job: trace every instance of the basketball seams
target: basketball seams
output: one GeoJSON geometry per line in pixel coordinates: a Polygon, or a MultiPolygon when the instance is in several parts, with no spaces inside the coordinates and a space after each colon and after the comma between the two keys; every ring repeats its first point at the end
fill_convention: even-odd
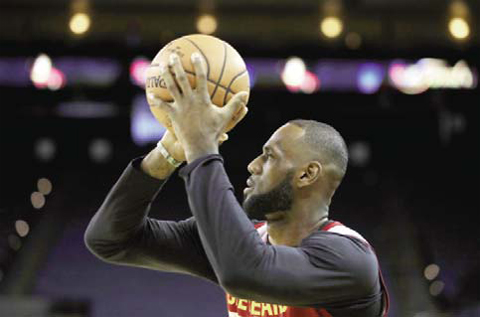
{"type": "Polygon", "coordinates": [[[223,102],[224,105],[225,103],[229,93],[237,94],[232,89],[231,91],[231,87],[236,80],[247,72],[247,69],[245,69],[245,70],[239,73],[233,77],[229,84],[226,88],[223,88],[226,90],[223,102]]]}
{"type": "Polygon", "coordinates": [[[181,38],[187,41],[197,48],[200,53],[203,57],[207,65],[207,78],[209,78],[210,72],[210,65],[207,57],[202,50],[199,45],[198,45],[192,40],[186,37],[181,38]]]}
{"type": "Polygon", "coordinates": [[[227,47],[224,41],[223,43],[224,51],[224,55],[222,67],[215,87],[211,95],[211,99],[213,99],[215,94],[217,90],[224,73],[225,68],[227,59],[227,47]]]}
{"type": "MultiPolygon", "coordinates": [[[[223,100],[223,104],[225,104],[230,93],[235,94],[237,93],[231,89],[231,87],[235,81],[247,72],[247,68],[233,77],[228,86],[222,85],[221,81],[225,72],[227,59],[228,59],[228,48],[230,47],[227,42],[222,41],[224,49],[224,57],[222,65],[219,76],[217,81],[210,79],[210,65],[209,61],[207,57],[199,45],[189,38],[184,37],[180,38],[185,40],[195,47],[205,60],[207,68],[207,83],[215,85],[210,98],[213,100],[216,93],[219,87],[223,89],[225,92],[223,100]]],[[[190,75],[195,76],[195,72],[186,70],[184,72],[190,75]]],[[[153,63],[148,67],[154,67],[159,66],[159,63],[153,63]]]]}

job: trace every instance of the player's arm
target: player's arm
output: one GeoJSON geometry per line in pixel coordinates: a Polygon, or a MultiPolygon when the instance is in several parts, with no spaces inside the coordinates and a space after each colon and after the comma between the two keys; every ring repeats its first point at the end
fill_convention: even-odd
{"type": "MultiPolygon", "coordinates": [[[[152,150],[143,160],[137,159],[131,162],[111,190],[101,206],[90,222],[85,233],[85,242],[89,250],[98,257],[103,260],[111,263],[136,266],[158,270],[191,274],[215,281],[217,280],[206,257],[198,235],[198,230],[193,218],[178,222],[157,220],[148,217],[151,203],[175,168],[156,150],[152,150]]],[[[169,147],[170,153],[175,153],[175,147],[169,147]]],[[[169,140],[167,134],[162,141],[169,140]]],[[[165,147],[173,143],[165,142],[165,147]]]]}
{"type": "Polygon", "coordinates": [[[353,305],[360,298],[366,302],[379,295],[378,268],[374,254],[369,248],[348,238],[331,239],[335,234],[319,235],[315,243],[299,247],[275,246],[265,244],[260,238],[252,224],[235,198],[232,186],[224,170],[222,158],[218,155],[209,155],[198,159],[185,167],[180,172],[185,181],[191,209],[196,219],[200,237],[209,260],[221,284],[227,292],[236,297],[258,301],[276,303],[293,306],[326,306],[338,303],[353,305]]]}

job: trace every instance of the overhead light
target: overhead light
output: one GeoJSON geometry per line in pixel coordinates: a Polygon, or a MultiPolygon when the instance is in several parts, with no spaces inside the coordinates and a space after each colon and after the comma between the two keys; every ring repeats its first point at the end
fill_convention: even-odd
{"type": "Polygon", "coordinates": [[[55,156],[56,152],[56,145],[54,141],[50,138],[41,138],[37,140],[36,140],[34,144],[34,151],[36,158],[40,160],[40,161],[47,162],[51,161],[55,156]]]}
{"type": "Polygon", "coordinates": [[[131,62],[130,67],[130,79],[134,84],[143,88],[145,87],[145,83],[146,77],[145,78],[146,70],[150,65],[150,61],[146,58],[142,56],[138,57],[137,57],[131,62]]]}
{"type": "Polygon", "coordinates": [[[92,141],[89,146],[89,151],[90,157],[94,162],[99,163],[104,163],[110,159],[112,155],[113,149],[113,147],[110,141],[106,139],[101,138],[97,138],[92,141]]]}
{"type": "Polygon", "coordinates": [[[286,61],[281,77],[284,83],[288,87],[295,87],[299,88],[303,82],[305,78],[306,70],[306,66],[304,62],[301,58],[297,57],[291,57],[286,61]]]}
{"type": "Polygon", "coordinates": [[[33,207],[36,209],[41,209],[45,204],[45,197],[42,193],[38,192],[33,192],[31,195],[30,199],[33,207]]]}
{"type": "Polygon", "coordinates": [[[353,143],[348,146],[349,155],[351,164],[358,167],[362,167],[366,166],[369,162],[371,157],[371,149],[369,144],[365,142],[361,141],[356,141],[358,142],[353,143]]]}
{"type": "Polygon", "coordinates": [[[217,27],[217,19],[212,15],[208,14],[204,14],[202,15],[201,15],[197,18],[196,27],[198,31],[199,32],[203,34],[212,34],[216,31],[217,27]]]}
{"type": "Polygon", "coordinates": [[[461,40],[463,40],[467,38],[470,34],[470,27],[467,21],[463,18],[459,17],[455,17],[455,18],[450,19],[448,26],[450,34],[456,39],[461,40]]]}
{"type": "Polygon", "coordinates": [[[89,30],[91,22],[90,17],[90,16],[85,13],[76,13],[71,17],[69,25],[71,32],[77,35],[79,35],[83,34],[89,30]]]}
{"type": "Polygon", "coordinates": [[[331,38],[335,38],[337,37],[342,33],[343,29],[343,23],[341,19],[337,17],[333,16],[328,16],[330,17],[325,17],[320,23],[320,29],[321,31],[326,37],[331,38]]]}
{"type": "Polygon", "coordinates": [[[437,280],[432,283],[429,288],[430,294],[433,296],[437,296],[441,294],[444,289],[445,285],[445,283],[437,280]]]}
{"type": "Polygon", "coordinates": [[[15,223],[15,228],[17,233],[20,237],[24,237],[27,236],[30,230],[30,228],[27,222],[23,220],[17,220],[15,223]]]}
{"type": "Polygon", "coordinates": [[[36,58],[33,63],[30,73],[30,78],[32,82],[36,85],[44,85],[46,86],[51,74],[52,66],[52,60],[48,55],[44,54],[39,54],[36,58]]]}
{"type": "Polygon", "coordinates": [[[17,251],[21,248],[22,244],[22,243],[19,237],[14,234],[10,234],[7,239],[9,245],[13,250],[17,251]]]}
{"type": "Polygon", "coordinates": [[[44,195],[47,195],[51,193],[52,189],[52,184],[50,180],[46,178],[40,178],[37,182],[37,187],[38,191],[44,195]]]}
{"type": "Polygon", "coordinates": [[[359,90],[363,93],[368,94],[372,94],[377,92],[381,86],[383,82],[385,75],[384,69],[383,69],[382,65],[375,63],[363,63],[359,68],[357,75],[357,85],[359,90]]]}
{"type": "Polygon", "coordinates": [[[429,264],[424,270],[424,275],[427,280],[434,280],[438,275],[440,271],[440,269],[438,265],[434,264],[429,264]]]}

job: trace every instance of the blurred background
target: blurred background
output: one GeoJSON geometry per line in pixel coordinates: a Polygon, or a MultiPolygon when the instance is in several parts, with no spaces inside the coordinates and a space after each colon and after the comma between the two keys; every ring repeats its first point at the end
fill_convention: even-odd
{"type": "MultiPolygon", "coordinates": [[[[359,231],[375,246],[392,299],[391,316],[480,316],[480,247],[479,220],[480,154],[480,95],[477,75],[480,64],[480,0],[349,0],[337,1],[239,0],[89,0],[0,0],[0,316],[129,317],[178,316],[226,316],[224,292],[212,283],[190,277],[105,264],[88,252],[82,240],[86,225],[130,160],[149,152],[165,131],[149,112],[144,93],[144,71],[160,48],[177,37],[193,33],[213,34],[231,43],[246,60],[252,85],[248,116],[237,126],[221,149],[232,181],[240,195],[248,175],[246,166],[261,150],[261,146],[276,128],[294,118],[311,118],[331,124],[344,135],[350,151],[349,171],[331,206],[331,217],[359,231]]],[[[182,180],[174,174],[154,204],[151,216],[163,219],[183,219],[190,216],[182,180]]]]}

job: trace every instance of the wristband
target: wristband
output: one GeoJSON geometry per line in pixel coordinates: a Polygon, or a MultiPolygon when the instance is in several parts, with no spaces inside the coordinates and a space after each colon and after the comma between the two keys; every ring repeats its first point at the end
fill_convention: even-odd
{"type": "Polygon", "coordinates": [[[157,147],[164,158],[172,165],[176,168],[180,166],[183,163],[180,161],[178,161],[174,158],[173,158],[160,141],[157,143],[157,147]]]}

